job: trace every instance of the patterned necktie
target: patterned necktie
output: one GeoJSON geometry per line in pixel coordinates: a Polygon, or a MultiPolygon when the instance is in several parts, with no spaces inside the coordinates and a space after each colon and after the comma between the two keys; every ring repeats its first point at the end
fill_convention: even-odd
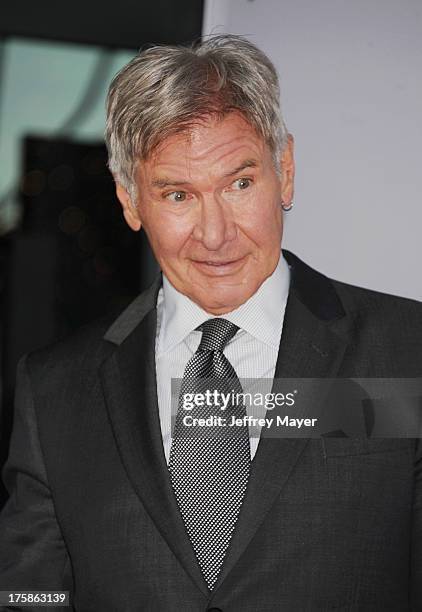
{"type": "Polygon", "coordinates": [[[185,394],[205,394],[208,390],[213,393],[234,394],[242,393],[242,387],[234,369],[223,353],[224,346],[237,332],[239,328],[225,319],[214,318],[207,321],[199,328],[202,332],[202,338],[197,351],[187,363],[182,381],[169,461],[169,468],[172,484],[182,517],[200,567],[210,590],[215,585],[234,531],[247,486],[250,466],[250,451],[248,425],[243,421],[243,425],[229,426],[234,417],[242,420],[246,413],[243,401],[231,401],[223,411],[220,405],[197,407],[187,412],[183,404],[185,394]],[[225,419],[225,426],[217,423],[212,426],[185,426],[182,419],[187,415],[205,419],[212,414],[225,419]]]}

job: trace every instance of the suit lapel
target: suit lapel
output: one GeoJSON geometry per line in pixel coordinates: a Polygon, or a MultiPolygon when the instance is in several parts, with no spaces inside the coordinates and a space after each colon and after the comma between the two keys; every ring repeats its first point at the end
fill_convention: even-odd
{"type": "MultiPolygon", "coordinates": [[[[341,304],[329,279],[313,271],[291,253],[283,251],[286,258],[291,267],[291,284],[285,314],[282,335],[274,378],[334,378],[338,372],[347,344],[347,336],[344,332],[347,321],[341,304]]],[[[280,494],[309,440],[304,438],[294,439],[266,437],[263,430],[256,454],[252,463],[248,488],[232,540],[215,588],[214,594],[236,563],[257,531],[276,499],[280,494]]]]}
{"type": "Polygon", "coordinates": [[[133,315],[133,323],[138,323],[133,331],[128,323],[128,313],[108,331],[107,339],[121,340],[122,333],[125,338],[111,356],[103,364],[100,371],[107,407],[121,458],[130,481],[151,518],[181,564],[201,591],[205,594],[209,592],[198,565],[184,526],[171,485],[163,448],[157,398],[155,367],[155,350],[156,316],[155,301],[158,285],[152,290],[151,310],[133,315]],[[143,316],[140,324],[138,316],[143,316]]]}

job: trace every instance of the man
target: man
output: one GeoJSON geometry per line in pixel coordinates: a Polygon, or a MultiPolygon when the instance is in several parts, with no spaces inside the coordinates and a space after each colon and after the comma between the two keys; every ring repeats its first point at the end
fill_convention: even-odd
{"type": "MultiPolygon", "coordinates": [[[[287,251],[280,251],[284,211],[292,207],[294,170],[293,141],[279,115],[277,74],[266,56],[245,39],[218,35],[195,48],[155,47],[142,52],[113,79],[108,98],[107,135],[110,163],[125,218],[134,231],[144,228],[163,274],[114,321],[90,326],[71,339],[25,357],[19,365],[14,430],[4,480],[11,496],[0,518],[0,590],[69,590],[75,611],[177,611],[421,610],[422,606],[422,464],[420,442],[414,438],[296,437],[267,436],[262,425],[254,436],[244,420],[233,435],[218,434],[213,424],[210,436],[201,435],[199,425],[190,437],[182,432],[183,405],[177,404],[171,420],[172,379],[181,379],[181,394],[198,395],[197,379],[212,378],[226,390],[241,391],[244,379],[415,378],[421,376],[422,305],[330,280],[287,251]]],[[[242,422],[246,408],[232,403],[227,409],[242,422]]]]}

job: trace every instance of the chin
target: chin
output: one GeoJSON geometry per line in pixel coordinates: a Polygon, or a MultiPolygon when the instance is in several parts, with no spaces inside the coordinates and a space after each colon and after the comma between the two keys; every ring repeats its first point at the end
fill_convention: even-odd
{"type": "Polygon", "coordinates": [[[228,287],[222,290],[210,287],[206,295],[197,296],[199,299],[195,300],[201,307],[208,312],[215,314],[222,314],[225,312],[230,312],[238,307],[245,302],[255,293],[256,289],[243,287],[240,292],[239,287],[228,287]]]}

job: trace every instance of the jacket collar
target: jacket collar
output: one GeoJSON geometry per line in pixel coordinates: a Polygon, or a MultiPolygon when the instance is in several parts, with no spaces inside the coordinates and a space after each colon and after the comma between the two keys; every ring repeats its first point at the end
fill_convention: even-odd
{"type": "MultiPolygon", "coordinates": [[[[342,318],[345,314],[342,304],[331,282],[327,277],[313,269],[290,251],[283,249],[282,252],[291,269],[291,279],[290,290],[296,293],[297,297],[301,302],[315,317],[324,321],[336,320],[342,318]]],[[[158,293],[162,285],[162,276],[161,271],[156,277],[151,285],[133,301],[113,323],[104,335],[104,339],[119,345],[134,331],[136,327],[151,310],[155,309],[158,293]]]]}

